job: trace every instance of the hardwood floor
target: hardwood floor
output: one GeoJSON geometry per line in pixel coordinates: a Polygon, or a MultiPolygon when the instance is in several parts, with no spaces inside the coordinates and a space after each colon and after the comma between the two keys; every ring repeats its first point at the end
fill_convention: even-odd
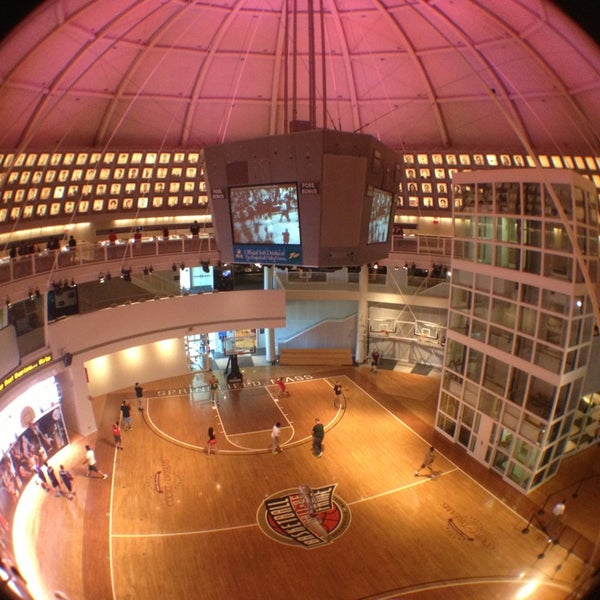
{"type": "Polygon", "coordinates": [[[372,375],[367,368],[259,367],[244,370],[244,389],[220,392],[218,407],[213,407],[204,388],[205,376],[186,375],[165,381],[144,382],[146,411],[139,415],[131,390],[120,390],[93,401],[100,429],[93,438],[76,440],[52,461],[65,464],[76,477],[77,498],[70,502],[30,485],[19,506],[14,532],[21,541],[16,559],[37,598],[52,598],[56,589],[72,600],[185,599],[208,598],[256,600],[270,598],[368,599],[372,598],[463,599],[513,598],[528,587],[530,599],[562,599],[582,590],[597,557],[600,464],[598,446],[567,460],[555,479],[525,497],[432,430],[439,379],[384,370],[372,375]],[[555,497],[569,496],[559,544],[547,544],[542,528],[555,497]],[[133,402],[134,430],[123,433],[123,451],[114,449],[110,427],[125,396],[133,402]],[[86,478],[82,463],[84,443],[94,443],[100,469],[111,474],[107,480],[86,478]],[[311,430],[316,416],[327,426],[322,459],[311,454],[311,430]],[[429,446],[436,446],[435,478],[413,475],[429,446]],[[281,421],[283,453],[271,453],[270,428],[281,421]],[[340,379],[346,396],[345,408],[334,408],[333,382],[340,379]],[[207,428],[216,430],[218,454],[206,455],[207,428]],[[277,399],[276,376],[285,375],[290,396],[277,399]],[[298,488],[304,483],[317,492],[308,500],[298,488]],[[318,519],[311,518],[311,502],[317,502],[318,519]]]}

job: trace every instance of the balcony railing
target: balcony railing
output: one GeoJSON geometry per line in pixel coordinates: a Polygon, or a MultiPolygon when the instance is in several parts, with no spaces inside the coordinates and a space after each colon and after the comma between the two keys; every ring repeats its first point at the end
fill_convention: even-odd
{"type": "Polygon", "coordinates": [[[110,264],[115,262],[124,263],[138,259],[149,260],[154,257],[158,258],[168,255],[194,253],[200,255],[216,252],[216,243],[212,234],[203,236],[173,236],[167,240],[158,237],[144,238],[140,241],[117,242],[116,244],[79,242],[74,248],[65,247],[59,250],[47,250],[40,252],[35,252],[12,258],[5,258],[0,261],[0,285],[5,285],[27,278],[56,273],[56,279],[61,279],[61,271],[78,267],[98,265],[100,270],[108,270],[110,264]]]}

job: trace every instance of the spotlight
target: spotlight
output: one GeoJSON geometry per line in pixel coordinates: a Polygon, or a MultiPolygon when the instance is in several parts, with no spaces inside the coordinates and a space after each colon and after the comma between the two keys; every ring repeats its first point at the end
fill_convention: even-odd
{"type": "Polygon", "coordinates": [[[124,281],[131,282],[131,269],[122,269],[121,273],[121,277],[124,281]]]}
{"type": "Polygon", "coordinates": [[[5,302],[7,308],[11,308],[11,306],[12,304],[10,299],[7,295],[5,302]]]}
{"type": "Polygon", "coordinates": [[[72,278],[70,283],[70,287],[76,287],[77,284],[76,283],[74,279],[72,278]]]}
{"type": "Polygon", "coordinates": [[[154,270],[152,266],[151,264],[149,268],[149,272],[151,275],[154,271],[154,270]]]}
{"type": "Polygon", "coordinates": [[[146,277],[148,275],[150,271],[149,271],[148,267],[144,267],[143,272],[146,277]]]}
{"type": "Polygon", "coordinates": [[[28,296],[30,301],[33,301],[35,297],[34,291],[31,287],[28,292],[28,296]]]}
{"type": "Polygon", "coordinates": [[[180,270],[185,270],[186,266],[185,268],[185,263],[182,262],[180,265],[180,270]]]}
{"type": "Polygon", "coordinates": [[[98,279],[100,284],[104,284],[105,282],[105,278],[104,273],[100,273],[98,279]]]}
{"type": "Polygon", "coordinates": [[[209,273],[209,263],[206,261],[202,261],[201,263],[203,271],[203,272],[208,273],[209,273]]]}

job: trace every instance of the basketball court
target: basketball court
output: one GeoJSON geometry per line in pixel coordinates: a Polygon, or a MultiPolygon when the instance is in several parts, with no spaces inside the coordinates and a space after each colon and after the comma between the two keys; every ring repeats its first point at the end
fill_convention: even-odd
{"type": "Polygon", "coordinates": [[[511,598],[562,599],[574,588],[586,567],[581,560],[561,544],[547,546],[545,533],[535,526],[524,536],[527,519],[511,499],[523,500],[518,492],[502,495],[488,490],[446,453],[422,417],[435,404],[436,378],[384,371],[371,375],[366,367],[310,372],[298,368],[268,367],[246,370],[243,388],[227,390],[222,372],[217,372],[221,386],[218,406],[210,403],[204,375],[184,376],[167,381],[145,382],[145,412],[136,411],[132,390],[123,390],[93,400],[100,428],[96,436],[78,440],[52,462],[64,462],[75,476],[76,497],[71,503],[31,485],[15,523],[34,546],[17,548],[25,577],[42,598],[52,598],[56,589],[72,599],[196,598],[248,599],[281,598],[359,599],[380,598],[511,598]],[[123,433],[124,451],[114,450],[110,428],[124,396],[133,401],[134,430],[123,433]],[[100,469],[110,474],[107,480],[84,478],[83,444],[94,443],[100,469]],[[311,454],[311,430],[316,416],[325,424],[324,454],[320,459],[311,454]],[[431,444],[436,444],[435,478],[413,475],[431,444]],[[282,454],[271,453],[271,427],[280,421],[282,454]],[[207,429],[213,426],[217,437],[217,455],[206,454],[207,429]],[[342,407],[334,407],[333,383],[341,381],[346,401],[342,407]],[[284,376],[290,395],[278,399],[277,376],[284,376]]]}

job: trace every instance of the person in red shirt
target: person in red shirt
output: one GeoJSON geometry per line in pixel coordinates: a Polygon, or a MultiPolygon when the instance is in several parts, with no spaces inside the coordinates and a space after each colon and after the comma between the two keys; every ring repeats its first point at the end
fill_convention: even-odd
{"type": "Polygon", "coordinates": [[[112,429],[113,429],[113,434],[115,445],[117,449],[123,449],[122,442],[121,429],[118,421],[114,421],[112,429]]]}
{"type": "Polygon", "coordinates": [[[287,391],[285,382],[284,381],[282,377],[279,377],[276,381],[279,387],[280,392],[279,390],[278,398],[281,398],[284,394],[288,396],[289,397],[290,395],[289,391],[287,391]]]}

